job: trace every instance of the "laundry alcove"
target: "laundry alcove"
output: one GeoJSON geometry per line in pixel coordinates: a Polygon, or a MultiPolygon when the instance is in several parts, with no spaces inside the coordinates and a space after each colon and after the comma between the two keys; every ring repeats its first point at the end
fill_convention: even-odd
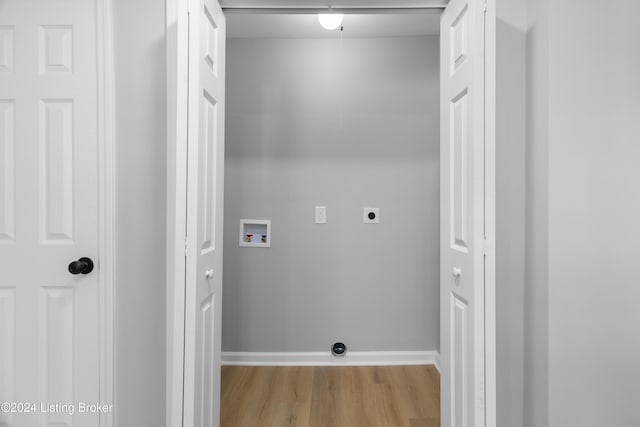
{"type": "Polygon", "coordinates": [[[344,341],[352,352],[394,352],[402,358],[402,352],[420,352],[427,359],[439,350],[439,120],[439,14],[345,15],[342,32],[322,29],[315,15],[262,15],[230,14],[227,20],[227,63],[225,169],[225,218],[223,320],[223,361],[265,352],[286,356],[290,353],[327,354],[333,342],[344,341]],[[243,218],[268,218],[273,226],[273,243],[268,250],[254,250],[238,245],[238,222],[243,218]],[[364,224],[363,207],[378,207],[381,220],[376,224],[364,224]],[[327,224],[314,223],[314,206],[327,206],[327,224]]]}

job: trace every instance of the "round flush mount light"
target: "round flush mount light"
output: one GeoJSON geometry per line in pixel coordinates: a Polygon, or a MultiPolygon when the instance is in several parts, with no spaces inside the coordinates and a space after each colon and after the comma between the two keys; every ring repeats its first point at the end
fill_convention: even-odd
{"type": "Polygon", "coordinates": [[[322,13],[318,14],[318,18],[319,22],[322,26],[324,28],[328,30],[334,30],[338,28],[342,24],[343,18],[343,14],[337,13],[322,13]]]}

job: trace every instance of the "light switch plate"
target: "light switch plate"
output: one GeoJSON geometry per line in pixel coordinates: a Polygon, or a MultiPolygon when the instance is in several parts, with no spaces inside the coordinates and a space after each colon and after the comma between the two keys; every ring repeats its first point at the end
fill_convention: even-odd
{"type": "Polygon", "coordinates": [[[363,213],[363,222],[369,224],[374,224],[379,223],[380,216],[379,212],[379,208],[364,208],[363,213]]]}
{"type": "Polygon", "coordinates": [[[316,206],[315,209],[315,223],[319,224],[323,224],[327,222],[326,206],[316,206]]]}

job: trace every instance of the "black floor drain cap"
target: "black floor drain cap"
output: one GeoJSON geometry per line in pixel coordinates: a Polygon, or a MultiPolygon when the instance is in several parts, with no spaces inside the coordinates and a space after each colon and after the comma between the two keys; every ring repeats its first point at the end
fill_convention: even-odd
{"type": "Polygon", "coordinates": [[[331,349],[332,355],[337,357],[341,357],[345,356],[347,349],[346,345],[344,343],[338,342],[332,345],[331,349]]]}

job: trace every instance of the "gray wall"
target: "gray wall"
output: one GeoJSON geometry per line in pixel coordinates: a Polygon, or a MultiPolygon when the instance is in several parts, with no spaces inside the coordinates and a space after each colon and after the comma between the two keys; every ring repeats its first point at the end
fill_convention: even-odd
{"type": "Polygon", "coordinates": [[[548,59],[549,42],[548,37],[548,0],[528,0],[527,13],[528,26],[527,31],[527,137],[526,160],[527,181],[526,194],[526,270],[525,301],[525,425],[529,427],[541,427],[548,426],[548,223],[548,133],[549,80],[548,59]]]}
{"type": "Polygon", "coordinates": [[[524,313],[525,203],[526,82],[526,0],[505,0],[496,2],[496,75],[497,79],[496,98],[496,262],[497,408],[497,427],[522,427],[524,406],[523,388],[524,376],[524,313]]]}
{"type": "Polygon", "coordinates": [[[604,5],[594,0],[570,0],[555,3],[548,8],[546,2],[530,1],[529,18],[529,101],[527,225],[528,248],[527,299],[527,354],[531,353],[527,366],[527,426],[639,426],[640,376],[640,311],[636,309],[640,296],[640,270],[633,268],[640,259],[636,241],[640,238],[640,177],[638,136],[640,132],[640,81],[637,76],[640,68],[640,28],[637,24],[640,6],[636,0],[622,0],[604,5]]]}
{"type": "Polygon", "coordinates": [[[342,47],[337,39],[233,39],[228,42],[224,289],[223,351],[327,351],[333,341],[344,340],[352,351],[435,350],[439,348],[439,202],[439,44],[437,36],[408,38],[345,39],[342,47]],[[272,220],[272,247],[268,249],[238,247],[239,218],[264,218],[272,220]],[[362,224],[362,207],[380,207],[380,225],[362,224]],[[328,206],[328,224],[314,225],[315,205],[328,206]]]}
{"type": "Polygon", "coordinates": [[[640,260],[640,93],[640,24],[640,3],[636,0],[619,0],[605,4],[594,0],[566,0],[554,3],[549,10],[549,194],[549,418],[551,426],[579,425],[584,426],[640,426],[640,309],[640,269],[635,268],[640,260]],[[566,19],[572,15],[579,19],[566,19]]]}
{"type": "Polygon", "coordinates": [[[529,0],[527,10],[527,133],[526,166],[527,176],[526,199],[526,266],[525,309],[525,425],[531,427],[542,427],[548,425],[548,102],[548,27],[547,16],[548,4],[547,0],[529,0]]]}
{"type": "Polygon", "coordinates": [[[165,85],[165,27],[164,4],[153,0],[114,0],[114,21],[116,105],[117,231],[116,275],[115,387],[116,400],[114,407],[117,426],[164,426],[165,384],[166,280],[165,276],[166,184],[165,85]]]}

